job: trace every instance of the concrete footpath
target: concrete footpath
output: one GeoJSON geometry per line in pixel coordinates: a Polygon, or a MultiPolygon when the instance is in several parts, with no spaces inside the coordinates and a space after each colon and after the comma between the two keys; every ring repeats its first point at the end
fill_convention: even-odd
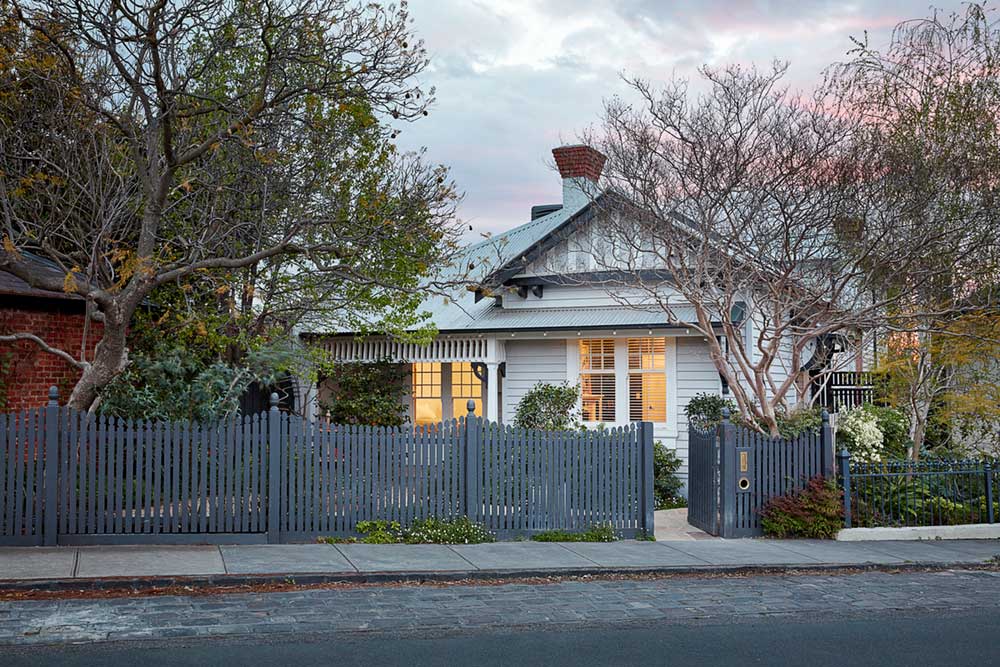
{"type": "Polygon", "coordinates": [[[219,583],[293,578],[297,581],[332,579],[381,581],[419,578],[440,579],[546,576],[624,572],[703,572],[754,569],[927,566],[946,567],[1000,563],[1000,540],[881,541],[857,542],[743,539],[732,540],[590,543],[501,542],[477,545],[430,545],[302,544],[292,545],[41,547],[0,549],[0,588],[21,587],[97,586],[127,583],[219,583]]]}

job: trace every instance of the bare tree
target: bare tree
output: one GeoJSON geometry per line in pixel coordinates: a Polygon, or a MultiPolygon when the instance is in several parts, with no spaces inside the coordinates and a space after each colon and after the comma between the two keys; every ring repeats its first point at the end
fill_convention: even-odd
{"type": "Polygon", "coordinates": [[[908,204],[885,178],[878,148],[866,141],[864,124],[820,96],[802,98],[781,86],[786,67],[778,63],[768,71],[735,67],[701,70],[702,95],[691,94],[685,81],[672,81],[660,90],[640,79],[628,81],[641,102],[637,106],[615,98],[606,102],[602,125],[589,141],[608,156],[593,228],[566,240],[581,247],[610,292],[623,304],[662,312],[669,323],[695,330],[706,339],[714,365],[730,388],[741,411],[762,430],[777,435],[781,416],[807,395],[808,367],[821,368],[835,346],[856,346],[859,336],[884,324],[888,314],[905,302],[908,290],[919,290],[952,270],[929,260],[941,252],[960,260],[974,249],[965,228],[924,225],[919,218],[901,214],[908,204]],[[886,289],[888,276],[906,276],[906,290],[886,289]]]}
{"type": "MultiPolygon", "coordinates": [[[[430,98],[413,81],[427,62],[422,44],[413,37],[406,7],[355,4],[341,0],[254,1],[188,0],[135,3],[106,0],[13,2],[13,21],[24,27],[21,48],[34,50],[49,68],[11,67],[7,72],[16,95],[7,99],[0,135],[3,185],[0,189],[0,220],[5,238],[0,267],[38,288],[76,293],[85,298],[104,331],[91,360],[62,351],[83,372],[68,402],[77,408],[91,408],[100,390],[128,364],[127,328],[135,311],[157,287],[196,276],[219,275],[244,308],[256,308],[277,321],[319,306],[353,319],[372,317],[379,304],[402,305],[400,318],[410,319],[429,266],[448,257],[455,247],[454,190],[443,168],[426,166],[419,156],[398,154],[392,141],[397,133],[382,120],[408,121],[426,115],[430,98]],[[38,271],[25,252],[41,254],[61,267],[61,275],[38,271]],[[32,85],[46,87],[51,99],[48,109],[34,107],[32,85]]],[[[58,354],[41,337],[24,331],[0,340],[29,339],[58,354]]]]}

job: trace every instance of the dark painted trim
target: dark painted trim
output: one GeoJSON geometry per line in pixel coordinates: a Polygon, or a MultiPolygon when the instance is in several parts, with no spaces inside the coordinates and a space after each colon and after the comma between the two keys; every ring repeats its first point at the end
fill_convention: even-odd
{"type": "MultiPolygon", "coordinates": [[[[550,326],[507,328],[447,329],[438,330],[437,335],[463,335],[532,332],[621,330],[639,330],[643,329],[666,330],[690,329],[690,325],[660,323],[658,324],[597,325],[577,326],[550,326]]],[[[353,338],[359,335],[354,332],[341,332],[328,334],[310,333],[301,333],[300,337],[309,340],[328,338],[353,338]]],[[[721,328],[724,324],[720,322],[712,322],[712,326],[721,328]]]]}
{"type": "Polygon", "coordinates": [[[83,299],[41,296],[0,293],[0,309],[12,309],[36,312],[47,312],[84,315],[86,307],[86,303],[83,299]]]}
{"type": "Polygon", "coordinates": [[[599,286],[603,283],[612,283],[623,286],[634,282],[637,277],[639,281],[649,280],[675,284],[672,274],[669,270],[651,270],[631,271],[595,271],[566,274],[554,274],[511,278],[506,284],[517,287],[519,291],[523,288],[529,287],[560,286],[599,286]]]}

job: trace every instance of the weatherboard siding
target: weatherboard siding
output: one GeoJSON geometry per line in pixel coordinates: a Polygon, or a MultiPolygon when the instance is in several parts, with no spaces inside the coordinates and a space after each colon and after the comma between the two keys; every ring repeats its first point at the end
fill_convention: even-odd
{"type": "Polygon", "coordinates": [[[507,341],[505,345],[506,365],[506,377],[503,383],[503,420],[508,423],[513,422],[518,402],[536,383],[560,384],[567,381],[566,370],[566,356],[564,340],[533,340],[507,341]]]}

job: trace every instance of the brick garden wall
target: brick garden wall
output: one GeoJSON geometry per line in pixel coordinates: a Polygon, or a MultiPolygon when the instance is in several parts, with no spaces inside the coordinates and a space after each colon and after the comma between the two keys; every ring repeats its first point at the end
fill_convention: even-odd
{"type": "MultiPolygon", "coordinates": [[[[79,371],[60,358],[44,351],[32,341],[21,341],[16,343],[0,343],[0,399],[5,399],[1,410],[8,411],[43,406],[47,403],[49,386],[58,386],[63,402],[67,399],[79,376],[79,371]]],[[[46,299],[34,299],[38,304],[0,304],[0,333],[28,332],[39,336],[53,347],[65,350],[75,356],[79,355],[84,329],[84,314],[78,305],[46,299]]],[[[101,335],[101,324],[92,321],[87,343],[87,359],[92,358],[93,350],[101,335]]]]}

